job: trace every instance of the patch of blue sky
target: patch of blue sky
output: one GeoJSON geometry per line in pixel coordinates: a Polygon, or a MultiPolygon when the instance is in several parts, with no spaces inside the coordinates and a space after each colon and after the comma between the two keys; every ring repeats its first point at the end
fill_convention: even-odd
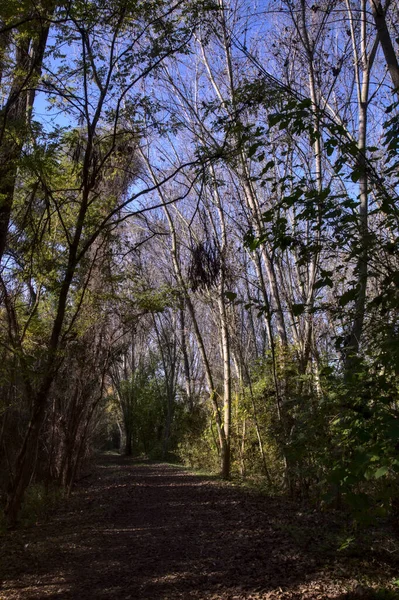
{"type": "Polygon", "coordinates": [[[33,116],[34,120],[40,123],[45,133],[50,133],[56,129],[63,128],[72,128],[76,125],[76,121],[67,112],[62,110],[49,101],[49,94],[44,91],[38,91],[36,94],[33,112],[33,116]]]}

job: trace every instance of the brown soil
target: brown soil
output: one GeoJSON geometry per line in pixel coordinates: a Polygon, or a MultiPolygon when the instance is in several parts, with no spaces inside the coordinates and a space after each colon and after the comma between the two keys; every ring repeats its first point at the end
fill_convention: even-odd
{"type": "Polygon", "coordinates": [[[307,510],[279,498],[273,498],[197,475],[166,464],[143,463],[114,456],[103,457],[90,476],[80,482],[71,499],[43,521],[31,527],[8,533],[0,539],[1,600],[22,599],[133,600],[202,599],[224,600],[369,598],[368,586],[381,587],[387,585],[399,572],[396,568],[397,551],[393,549],[368,546],[366,555],[361,555],[366,546],[352,544],[347,551],[336,551],[342,540],[342,521],[335,515],[307,510]]]}

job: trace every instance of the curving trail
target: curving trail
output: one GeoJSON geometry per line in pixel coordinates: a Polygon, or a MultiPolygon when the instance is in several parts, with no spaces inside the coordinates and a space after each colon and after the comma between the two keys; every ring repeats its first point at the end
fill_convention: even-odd
{"type": "MultiPolygon", "coordinates": [[[[269,498],[190,473],[180,468],[164,464],[142,463],[115,456],[104,456],[90,477],[81,481],[71,500],[55,512],[48,521],[28,529],[6,534],[0,554],[1,600],[61,599],[92,600],[145,600],[204,599],[225,600],[357,598],[344,592],[357,586],[354,573],[361,563],[358,557],[350,568],[347,558],[337,551],[336,525],[327,516],[312,512],[303,512],[296,506],[278,498],[269,498]]],[[[388,579],[391,567],[386,565],[383,573],[388,579]]]]}

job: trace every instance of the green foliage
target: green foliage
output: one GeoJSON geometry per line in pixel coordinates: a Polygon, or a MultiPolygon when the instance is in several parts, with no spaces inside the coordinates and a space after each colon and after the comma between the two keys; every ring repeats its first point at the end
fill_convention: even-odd
{"type": "Polygon", "coordinates": [[[116,396],[111,396],[109,400],[117,414],[121,414],[126,436],[125,445],[125,450],[136,455],[144,454],[154,459],[172,457],[187,428],[187,417],[182,401],[177,397],[168,399],[168,390],[165,375],[161,368],[158,355],[150,354],[149,362],[138,365],[129,379],[121,381],[116,387],[116,396]]]}
{"type": "Polygon", "coordinates": [[[162,287],[139,290],[136,291],[134,297],[134,303],[138,309],[144,312],[153,313],[162,312],[168,307],[178,306],[180,295],[179,290],[171,286],[164,285],[162,287]]]}
{"type": "MultiPolygon", "coordinates": [[[[307,489],[319,498],[329,490],[329,499],[349,504],[358,515],[364,514],[371,506],[386,511],[398,496],[398,462],[399,416],[397,412],[399,351],[398,336],[398,262],[393,257],[397,248],[397,172],[398,118],[395,113],[385,124],[384,162],[379,148],[369,147],[361,151],[343,124],[335,122],[328,113],[320,110],[309,100],[287,96],[268,117],[270,137],[248,136],[249,156],[253,157],[267,148],[273,149],[278,161],[288,157],[293,161],[295,140],[307,139],[310,144],[318,143],[336,178],[344,184],[339,188],[333,181],[324,187],[301,168],[284,171],[283,177],[270,171],[271,165],[261,174],[273,200],[262,216],[263,229],[256,234],[251,229],[245,237],[245,244],[252,252],[264,245],[285,263],[293,262],[299,271],[316,260],[320,265],[306,303],[301,294],[288,305],[291,313],[300,325],[319,313],[327,313],[339,332],[335,349],[325,359],[319,356],[317,365],[308,364],[304,373],[301,363],[301,352],[289,351],[274,357],[278,385],[269,385],[270,393],[280,397],[280,417],[264,433],[266,440],[274,439],[286,461],[291,483],[303,493],[307,489]],[[369,225],[365,226],[359,211],[360,202],[355,185],[364,177],[378,202],[370,201],[369,225]],[[354,320],[364,319],[360,352],[353,357],[347,346],[354,320]],[[360,300],[364,283],[358,275],[365,260],[368,264],[369,291],[362,309],[360,300]],[[334,269],[324,268],[324,257],[334,257],[334,269]],[[292,141],[280,143],[282,130],[292,141]],[[344,369],[340,370],[339,353],[344,358],[344,369]],[[280,141],[273,145],[273,135],[280,141]]],[[[398,107],[396,103],[386,110],[390,113],[398,107]]],[[[257,407],[262,420],[263,410],[257,407]]]]}
{"type": "Polygon", "coordinates": [[[162,437],[164,389],[162,380],[155,375],[155,365],[151,364],[146,367],[142,366],[134,371],[130,379],[122,381],[117,390],[127,438],[126,443],[126,450],[135,454],[157,452],[162,442],[162,437]]]}
{"type": "Polygon", "coordinates": [[[21,524],[25,526],[30,526],[41,520],[46,519],[48,515],[59,503],[62,497],[62,489],[53,485],[48,488],[43,484],[36,483],[30,486],[26,492],[21,511],[20,520],[21,524]]]}
{"type": "Polygon", "coordinates": [[[190,410],[185,410],[183,414],[177,450],[177,455],[184,464],[191,468],[213,473],[219,472],[220,468],[220,462],[218,454],[218,447],[216,443],[215,436],[214,424],[212,424],[212,416],[206,406],[200,405],[190,410]]]}
{"type": "Polygon", "coordinates": [[[397,407],[399,389],[396,381],[390,381],[381,370],[381,365],[376,362],[359,363],[350,380],[335,380],[333,388],[330,384],[329,396],[332,407],[339,411],[330,423],[330,431],[334,452],[326,462],[329,472],[328,480],[338,489],[343,498],[361,518],[371,510],[377,509],[385,513],[391,508],[392,500],[399,496],[399,450],[398,446],[399,432],[399,415],[397,407]]]}
{"type": "Polygon", "coordinates": [[[258,426],[262,442],[267,467],[272,477],[273,482],[277,484],[281,483],[282,461],[280,442],[281,431],[278,425],[278,419],[275,400],[275,393],[269,361],[265,358],[254,365],[251,384],[243,388],[238,399],[238,405],[233,412],[233,456],[236,461],[235,471],[239,470],[244,475],[250,477],[264,476],[264,464],[259,444],[259,440],[256,428],[258,426]]]}
{"type": "MultiPolygon", "coordinates": [[[[243,406],[248,415],[253,415],[255,407],[265,446],[268,464],[273,480],[278,483],[278,474],[282,472],[282,456],[286,457],[294,493],[334,502],[339,499],[349,505],[359,518],[364,518],[368,511],[386,513],[390,510],[393,499],[399,496],[398,478],[399,470],[399,415],[397,411],[399,389],[396,378],[390,378],[379,361],[359,363],[350,380],[336,373],[328,366],[320,372],[318,384],[321,393],[315,393],[315,383],[312,374],[302,374],[294,348],[290,353],[278,356],[279,365],[278,370],[279,382],[285,382],[284,397],[279,420],[276,406],[271,374],[271,360],[264,362],[252,388],[254,403],[243,402],[243,406]]],[[[253,428],[248,440],[255,440],[253,428]]],[[[255,470],[262,467],[258,458],[255,470]]]]}

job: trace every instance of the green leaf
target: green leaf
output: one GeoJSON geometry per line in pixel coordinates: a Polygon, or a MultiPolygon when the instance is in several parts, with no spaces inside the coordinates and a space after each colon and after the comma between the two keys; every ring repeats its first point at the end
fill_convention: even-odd
{"type": "Polygon", "coordinates": [[[271,127],[272,127],[278,123],[280,122],[283,117],[281,113],[276,113],[269,115],[268,120],[270,128],[271,127]]]}
{"type": "Polygon", "coordinates": [[[249,158],[253,156],[256,152],[260,145],[259,143],[255,143],[250,146],[248,150],[248,156],[249,158]]]}
{"type": "Polygon", "coordinates": [[[322,288],[326,286],[330,287],[331,288],[333,287],[333,283],[331,279],[332,278],[326,277],[324,278],[319,280],[315,282],[314,287],[315,290],[322,288]]]}
{"type": "Polygon", "coordinates": [[[296,303],[298,304],[293,303],[295,304],[292,304],[292,311],[294,315],[294,316],[298,316],[302,314],[304,312],[305,308],[305,304],[301,303],[296,303]]]}
{"type": "Polygon", "coordinates": [[[357,183],[360,178],[361,174],[361,171],[359,169],[355,169],[351,174],[351,178],[354,183],[357,183]]]}
{"type": "Polygon", "coordinates": [[[228,300],[233,301],[237,298],[237,294],[233,292],[227,291],[224,295],[228,300]]]}
{"type": "Polygon", "coordinates": [[[338,549],[338,551],[342,551],[346,549],[352,545],[355,540],[355,538],[353,537],[349,537],[345,539],[338,549]]]}
{"type": "Polygon", "coordinates": [[[272,210],[268,210],[263,213],[261,218],[265,223],[269,223],[273,221],[274,217],[274,211],[272,210]]]}
{"type": "Polygon", "coordinates": [[[387,438],[388,438],[395,442],[399,439],[399,420],[394,418],[392,418],[387,422],[387,426],[385,434],[387,438]]]}
{"type": "Polygon", "coordinates": [[[388,471],[388,467],[387,466],[383,466],[381,467],[375,471],[374,476],[375,479],[378,479],[385,475],[388,471]]]}
{"type": "Polygon", "coordinates": [[[267,171],[274,167],[274,163],[275,164],[273,160],[269,160],[263,168],[261,172],[261,175],[265,174],[267,171]]]}
{"type": "Polygon", "coordinates": [[[340,306],[344,306],[355,299],[357,294],[357,288],[353,288],[343,293],[339,299],[339,304],[340,306]]]}

